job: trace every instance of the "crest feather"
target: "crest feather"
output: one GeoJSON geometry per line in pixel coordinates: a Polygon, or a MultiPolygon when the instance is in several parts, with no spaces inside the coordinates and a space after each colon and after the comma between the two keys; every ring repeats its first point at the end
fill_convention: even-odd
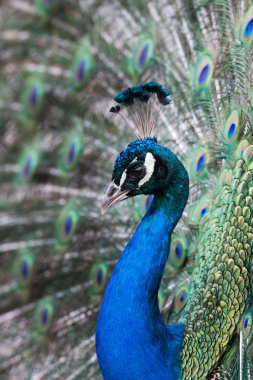
{"type": "Polygon", "coordinates": [[[117,113],[123,118],[130,128],[139,139],[143,139],[147,137],[154,138],[155,128],[160,111],[162,107],[171,103],[171,101],[168,97],[171,93],[157,82],[148,82],[148,83],[137,85],[127,89],[117,94],[114,98],[115,101],[120,104],[115,106],[110,109],[110,112],[117,113]],[[123,114],[124,108],[128,114],[125,117],[123,114]]]}

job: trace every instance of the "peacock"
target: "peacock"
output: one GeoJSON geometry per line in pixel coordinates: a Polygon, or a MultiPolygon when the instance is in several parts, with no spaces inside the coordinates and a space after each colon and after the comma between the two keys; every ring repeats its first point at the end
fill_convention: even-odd
{"type": "MultiPolygon", "coordinates": [[[[169,104],[169,92],[157,83],[151,82],[129,88],[118,94],[114,98],[121,106],[111,107],[112,112],[119,113],[123,104],[127,109],[133,130],[135,125],[138,139],[128,145],[115,162],[112,179],[101,207],[102,212],[127,198],[142,194],[154,194],[154,198],[150,205],[146,214],[125,249],[109,281],[99,315],[96,338],[97,353],[102,374],[105,379],[199,379],[206,378],[227,348],[241,316],[250,303],[251,277],[251,253],[248,227],[251,221],[251,210],[246,205],[242,217],[242,233],[249,251],[241,249],[245,254],[236,256],[236,248],[231,252],[229,244],[227,251],[218,248],[217,242],[212,246],[212,235],[220,231],[224,236],[224,245],[228,237],[232,238],[222,226],[230,220],[224,211],[239,197],[249,197],[251,187],[252,175],[250,169],[239,153],[237,166],[231,173],[231,184],[236,183],[235,192],[222,188],[221,194],[216,197],[212,215],[204,222],[201,239],[210,245],[208,257],[204,256],[199,263],[199,270],[193,277],[193,281],[198,281],[190,298],[191,306],[184,315],[185,323],[165,325],[158,307],[158,292],[161,279],[170,250],[171,235],[183,213],[189,194],[189,177],[183,165],[171,151],[158,144],[154,136],[154,130],[159,112],[155,106],[154,95],[163,106],[169,104]],[[238,169],[242,169],[245,162],[245,170],[241,173],[243,180],[237,177],[238,169]],[[245,191],[243,196],[241,189],[243,182],[245,191]],[[217,221],[217,213],[224,217],[217,221]],[[228,277],[233,280],[231,284],[227,282],[228,277]]],[[[181,291],[179,302],[184,303],[185,293],[181,291]]],[[[197,165],[201,166],[202,160],[200,156],[197,165]]]]}
{"type": "Polygon", "coordinates": [[[50,379],[194,379],[248,380],[253,378],[252,230],[253,194],[253,49],[253,4],[251,0],[125,0],[78,0],[7,0],[0,4],[0,113],[1,131],[0,156],[0,379],[50,379]],[[108,185],[114,160],[112,183],[108,185]]]}

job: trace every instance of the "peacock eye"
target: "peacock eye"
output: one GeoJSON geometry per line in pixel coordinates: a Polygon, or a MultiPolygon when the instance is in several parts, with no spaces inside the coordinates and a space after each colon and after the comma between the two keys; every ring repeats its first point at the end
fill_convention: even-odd
{"type": "Polygon", "coordinates": [[[159,165],[157,169],[157,170],[159,177],[165,177],[167,174],[167,168],[163,165],[159,165]]]}
{"type": "Polygon", "coordinates": [[[145,170],[146,170],[144,165],[142,164],[138,164],[140,165],[137,165],[132,168],[128,171],[128,177],[131,178],[140,178],[144,176],[145,174],[145,170]]]}

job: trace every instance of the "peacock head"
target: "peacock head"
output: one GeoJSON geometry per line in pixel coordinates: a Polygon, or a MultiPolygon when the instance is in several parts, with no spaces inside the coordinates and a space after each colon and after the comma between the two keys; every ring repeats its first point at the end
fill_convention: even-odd
{"type": "MultiPolygon", "coordinates": [[[[175,183],[175,178],[179,177],[179,172],[185,170],[182,165],[173,152],[158,144],[156,139],[153,137],[154,127],[158,113],[152,101],[154,94],[158,99],[158,103],[164,105],[169,103],[167,97],[169,92],[160,85],[154,82],[151,82],[146,84],[132,87],[115,96],[115,100],[127,106],[129,112],[129,116],[132,120],[134,126],[130,125],[140,139],[131,142],[115,161],[112,179],[107,191],[106,196],[101,205],[101,210],[103,214],[111,207],[123,200],[141,194],[153,194],[162,193],[169,188],[170,184],[175,183]],[[148,107],[153,107],[152,110],[144,109],[148,107]],[[135,116],[138,115],[136,121],[135,116]]],[[[112,107],[111,112],[119,113],[120,107],[112,107]]],[[[186,172],[185,178],[188,180],[188,176],[186,172]]]]}
{"type": "Polygon", "coordinates": [[[155,194],[164,190],[167,190],[172,178],[177,170],[178,166],[174,164],[178,161],[176,157],[170,150],[158,145],[155,139],[149,137],[142,140],[136,140],[130,143],[124,151],[116,159],[112,176],[112,180],[107,191],[106,196],[101,206],[102,213],[104,213],[111,207],[123,200],[141,194],[155,194]]]}

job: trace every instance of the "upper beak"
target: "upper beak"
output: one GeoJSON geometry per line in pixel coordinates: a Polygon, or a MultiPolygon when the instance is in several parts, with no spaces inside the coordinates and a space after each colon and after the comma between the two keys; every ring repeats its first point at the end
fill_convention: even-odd
{"type": "Polygon", "coordinates": [[[121,190],[119,186],[118,186],[113,182],[111,182],[106,193],[106,195],[102,202],[100,206],[101,212],[103,214],[110,208],[118,203],[122,200],[125,199],[130,190],[121,190]]]}

